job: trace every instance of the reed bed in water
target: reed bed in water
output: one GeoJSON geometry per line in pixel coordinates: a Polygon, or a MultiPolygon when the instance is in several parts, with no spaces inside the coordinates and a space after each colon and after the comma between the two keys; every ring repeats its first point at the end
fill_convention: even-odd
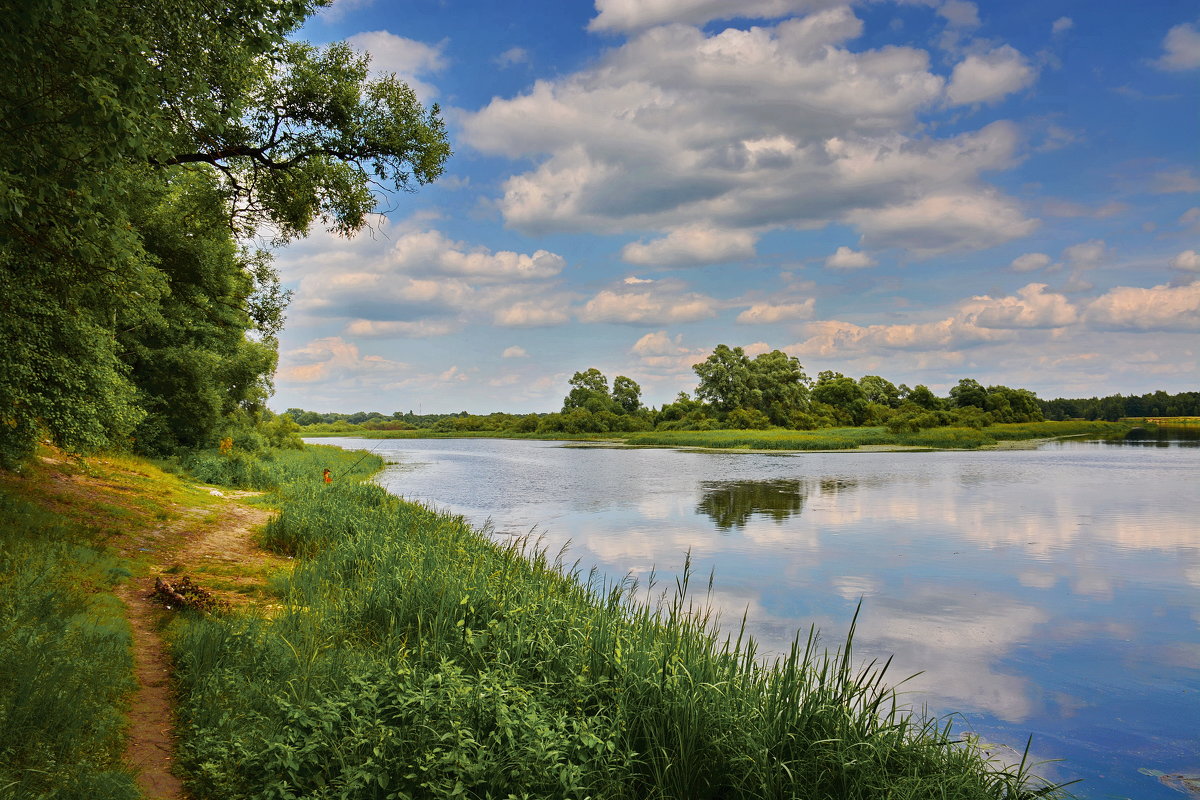
{"type": "Polygon", "coordinates": [[[754,430],[663,431],[630,434],[625,437],[626,443],[632,445],[804,451],[854,449],[859,447],[880,446],[923,448],[972,449],[995,444],[999,441],[1030,439],[1088,434],[1113,435],[1127,431],[1130,426],[1122,423],[1092,422],[1082,421],[996,424],[980,429],[968,427],[940,427],[911,432],[892,433],[885,427],[855,427],[820,429],[807,431],[784,429],[754,430]]]}
{"type": "Polygon", "coordinates": [[[661,594],[658,588],[581,576],[527,539],[500,547],[459,519],[392,497],[377,487],[344,481],[324,486],[310,482],[281,485],[282,512],[264,534],[270,546],[301,557],[282,593],[284,609],[272,617],[188,618],[174,633],[181,692],[182,756],[197,798],[681,798],[1020,798],[1059,794],[1021,769],[1005,770],[956,738],[948,725],[906,713],[884,681],[886,665],[856,666],[849,642],[827,653],[814,633],[798,637],[787,655],[763,664],[749,636],[719,637],[704,606],[691,603],[687,576],[661,594]]]}

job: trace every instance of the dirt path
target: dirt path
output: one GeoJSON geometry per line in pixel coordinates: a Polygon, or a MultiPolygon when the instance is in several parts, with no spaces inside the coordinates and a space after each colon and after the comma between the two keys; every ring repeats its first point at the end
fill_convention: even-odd
{"type": "Polygon", "coordinates": [[[150,557],[150,574],[135,578],[120,588],[119,595],[125,604],[132,631],[137,690],[132,700],[126,759],[138,772],[138,782],[147,800],[181,800],[186,797],[180,778],[174,773],[174,703],[170,659],[160,631],[171,612],[152,599],[155,578],[168,570],[174,575],[186,575],[230,606],[242,606],[254,602],[252,596],[265,585],[264,571],[279,566],[280,559],[259,549],[254,542],[254,534],[271,517],[268,511],[240,502],[257,493],[223,491],[201,486],[213,500],[202,506],[176,505],[171,511],[179,517],[170,523],[153,527],[128,542],[126,548],[150,557]]]}
{"type": "Polygon", "coordinates": [[[187,794],[175,770],[174,697],[171,660],[162,632],[174,612],[151,598],[157,576],[172,580],[187,576],[230,609],[269,604],[267,582],[271,575],[289,570],[291,561],[264,551],[255,544],[255,535],[272,515],[270,510],[246,502],[258,494],[193,484],[140,462],[124,459],[89,459],[86,463],[44,457],[38,502],[92,530],[131,563],[135,577],[113,590],[125,605],[133,639],[134,674],[138,688],[130,699],[129,725],[125,761],[136,770],[138,783],[146,800],[186,800],[187,794]]]}
{"type": "Polygon", "coordinates": [[[171,667],[164,643],[158,632],[162,611],[152,606],[147,597],[153,585],[153,579],[143,578],[129,582],[120,588],[118,595],[125,604],[133,638],[134,674],[138,687],[130,703],[128,739],[125,754],[126,761],[138,771],[137,782],[147,800],[179,800],[186,797],[181,780],[174,774],[173,695],[171,684],[171,667]]]}

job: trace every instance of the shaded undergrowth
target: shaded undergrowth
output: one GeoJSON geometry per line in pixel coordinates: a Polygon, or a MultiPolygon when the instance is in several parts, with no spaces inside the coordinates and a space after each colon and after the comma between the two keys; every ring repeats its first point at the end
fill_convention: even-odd
{"type": "Polygon", "coordinates": [[[279,483],[281,512],[264,533],[267,545],[300,559],[282,591],[285,608],[273,617],[235,616],[187,619],[173,633],[182,697],[182,757],[198,798],[830,798],[1023,798],[1048,789],[1022,769],[1006,770],[957,740],[948,725],[906,713],[884,681],[886,665],[856,666],[849,643],[827,652],[814,633],[798,637],[788,655],[764,665],[748,636],[718,637],[703,606],[692,604],[685,577],[667,591],[575,575],[528,540],[500,548],[461,520],[393,497],[376,486],[342,479],[323,486],[312,473],[275,461],[280,477],[302,473],[304,480],[279,483]]]}

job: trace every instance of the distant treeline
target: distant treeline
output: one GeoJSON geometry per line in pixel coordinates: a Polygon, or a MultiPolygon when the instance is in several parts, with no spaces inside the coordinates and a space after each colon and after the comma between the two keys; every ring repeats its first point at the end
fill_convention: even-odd
{"type": "Polygon", "coordinates": [[[707,359],[693,368],[700,379],[693,395],[681,391],[673,402],[649,409],[641,402],[641,387],[629,377],[618,375],[611,381],[595,367],[573,374],[560,411],[549,413],[472,415],[465,411],[451,414],[356,412],[351,414],[316,412],[291,407],[286,413],[300,426],[322,432],[429,430],[444,433],[490,431],[521,434],[580,434],[648,431],[782,428],[800,430],[839,427],[885,426],[895,433],[911,433],[930,428],[952,426],[980,429],[995,423],[1023,423],[1066,419],[1113,420],[1129,416],[1200,416],[1200,392],[1171,395],[1161,391],[1139,397],[1116,395],[1104,398],[1040,400],[1031,390],[984,384],[964,377],[942,398],[923,385],[909,387],[872,374],[855,379],[833,371],[822,371],[811,381],[797,359],[777,350],[751,358],[741,349],[719,344],[707,359]]]}
{"type": "Polygon", "coordinates": [[[1179,417],[1200,416],[1200,392],[1184,392],[1172,395],[1162,390],[1151,393],[1125,396],[1117,394],[1101,398],[1071,399],[1061,398],[1042,402],[1044,417],[1049,420],[1080,419],[1113,421],[1126,417],[1179,417]]]}
{"type": "Polygon", "coordinates": [[[293,407],[286,413],[302,427],[320,426],[322,432],[365,430],[431,430],[437,432],[497,431],[534,434],[579,434],[638,431],[790,428],[804,430],[833,427],[885,425],[897,433],[951,425],[979,428],[995,423],[1035,422],[1043,420],[1042,404],[1031,391],[998,385],[985,386],[972,379],[963,379],[944,397],[938,397],[926,386],[909,387],[872,374],[855,379],[833,371],[821,371],[814,382],[807,376],[798,360],[777,350],[750,358],[742,349],[719,345],[705,361],[693,367],[700,381],[693,395],[681,391],[673,402],[649,409],[641,401],[641,387],[633,380],[620,374],[611,381],[595,367],[573,374],[560,411],[547,414],[432,414],[360,412],[349,414],[312,412],[293,407]]]}

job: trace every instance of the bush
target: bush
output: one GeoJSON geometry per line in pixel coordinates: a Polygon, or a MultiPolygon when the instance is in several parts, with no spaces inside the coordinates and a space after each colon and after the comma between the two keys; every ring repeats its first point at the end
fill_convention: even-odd
{"type": "Polygon", "coordinates": [[[756,409],[738,408],[728,414],[725,421],[725,426],[734,429],[754,429],[763,430],[771,427],[770,421],[766,414],[756,409]]]}

